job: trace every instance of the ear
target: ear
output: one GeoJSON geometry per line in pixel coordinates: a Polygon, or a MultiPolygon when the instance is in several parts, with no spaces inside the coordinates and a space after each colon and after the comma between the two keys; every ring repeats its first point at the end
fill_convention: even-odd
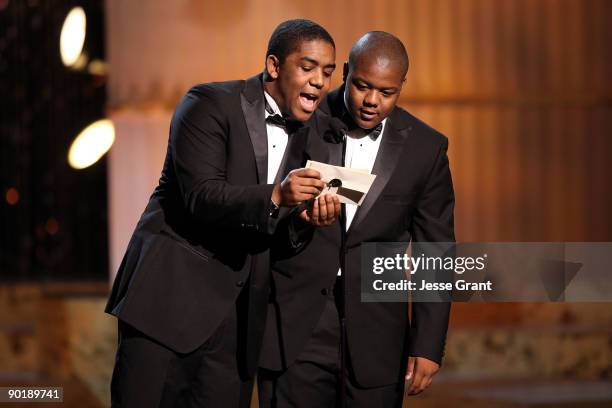
{"type": "Polygon", "coordinates": [[[279,75],[280,63],[279,59],[274,55],[270,54],[266,59],[266,70],[268,74],[269,77],[275,80],[277,79],[279,75]]]}
{"type": "Polygon", "coordinates": [[[349,68],[348,62],[344,62],[343,67],[343,82],[346,82],[348,76],[349,68]]]}

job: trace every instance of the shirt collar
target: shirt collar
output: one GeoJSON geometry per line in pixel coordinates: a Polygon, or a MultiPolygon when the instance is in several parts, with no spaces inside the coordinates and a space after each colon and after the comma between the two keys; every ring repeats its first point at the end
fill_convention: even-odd
{"type": "Polygon", "coordinates": [[[266,100],[268,106],[272,109],[273,113],[268,112],[267,108],[265,111],[265,117],[267,118],[268,116],[277,114],[281,116],[282,116],[280,109],[277,104],[273,97],[266,91],[264,91],[264,96],[266,100]]]}

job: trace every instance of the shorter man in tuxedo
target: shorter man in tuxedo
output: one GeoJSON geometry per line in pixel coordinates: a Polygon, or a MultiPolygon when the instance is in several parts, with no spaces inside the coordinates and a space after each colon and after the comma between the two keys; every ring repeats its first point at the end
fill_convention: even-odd
{"type": "Polygon", "coordinates": [[[368,32],[354,44],[344,68],[344,85],[328,95],[327,105],[321,104],[323,136],[321,142],[327,146],[330,164],[365,170],[377,176],[361,207],[346,205],[343,223],[317,229],[293,223],[293,233],[312,237],[294,256],[278,256],[273,265],[273,297],[270,303],[258,380],[260,407],[334,407],[342,397],[349,407],[401,407],[406,381],[410,381],[407,394],[416,394],[427,388],[441,364],[450,310],[450,303],[413,303],[410,317],[408,303],[361,303],[361,242],[454,242],[453,218],[454,196],[447,154],[448,141],[445,137],[396,105],[408,71],[408,56],[400,40],[386,32],[368,32]],[[339,311],[346,317],[346,390],[341,387],[341,329],[339,311]],[[345,266],[340,269],[342,256],[345,266]]]}

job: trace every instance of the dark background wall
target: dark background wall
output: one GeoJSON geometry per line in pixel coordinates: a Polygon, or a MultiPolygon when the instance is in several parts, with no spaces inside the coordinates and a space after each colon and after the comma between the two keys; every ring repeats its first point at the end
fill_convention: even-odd
{"type": "MultiPolygon", "coordinates": [[[[68,166],[67,155],[71,142],[86,125],[105,116],[105,78],[65,68],[61,61],[59,51],[60,30],[67,13],[77,1],[4,1],[0,14],[0,168],[0,186],[2,195],[0,203],[0,281],[34,281],[107,280],[108,265],[106,159],[87,169],[78,171],[68,166]]],[[[99,1],[78,2],[88,11],[88,29],[87,39],[89,50],[104,51],[103,3],[99,1]]]]}

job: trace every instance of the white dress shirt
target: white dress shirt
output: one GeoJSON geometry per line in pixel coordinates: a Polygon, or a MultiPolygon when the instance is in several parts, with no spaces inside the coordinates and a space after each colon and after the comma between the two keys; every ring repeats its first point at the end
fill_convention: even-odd
{"type": "MultiPolygon", "coordinates": [[[[371,173],[376,159],[380,144],[385,129],[386,117],[382,122],[383,126],[380,135],[375,139],[365,133],[364,129],[357,128],[348,132],[347,137],[345,160],[345,167],[350,168],[363,170],[371,173]]],[[[346,225],[347,231],[350,226],[357,210],[358,206],[354,204],[346,204],[346,225]]]]}
{"type": "MultiPolygon", "coordinates": [[[[268,162],[267,173],[267,184],[274,184],[278,170],[283,159],[285,150],[288,142],[288,134],[285,128],[267,123],[266,122],[267,135],[268,151],[267,164],[268,162]]],[[[282,115],[282,114],[276,102],[268,93],[264,91],[264,95],[269,105],[275,113],[271,114],[266,110],[265,113],[265,118],[274,114],[282,115]]]]}
{"type": "MultiPolygon", "coordinates": [[[[375,140],[370,135],[366,135],[366,131],[360,128],[353,129],[347,133],[345,160],[344,167],[363,170],[371,173],[375,162],[382,138],[384,134],[387,119],[386,118],[381,122],[383,126],[380,133],[375,140]]],[[[346,214],[346,229],[348,230],[355,216],[358,206],[354,204],[345,204],[346,214]]],[[[342,274],[339,268],[338,277],[342,274]]]]}

